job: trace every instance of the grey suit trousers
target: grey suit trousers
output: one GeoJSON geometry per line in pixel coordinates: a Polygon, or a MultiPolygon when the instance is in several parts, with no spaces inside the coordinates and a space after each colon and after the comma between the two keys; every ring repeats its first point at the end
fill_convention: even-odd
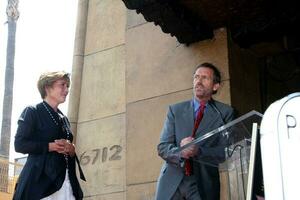
{"type": "Polygon", "coordinates": [[[198,190],[196,178],[193,174],[192,176],[184,176],[181,182],[171,200],[201,200],[201,198],[198,190]]]}

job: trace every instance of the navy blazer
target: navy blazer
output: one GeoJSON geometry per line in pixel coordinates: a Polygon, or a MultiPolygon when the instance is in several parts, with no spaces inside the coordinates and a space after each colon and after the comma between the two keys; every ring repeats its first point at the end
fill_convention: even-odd
{"type": "MultiPolygon", "coordinates": [[[[60,154],[56,152],[48,152],[48,144],[57,139],[67,139],[67,134],[62,128],[62,123],[57,113],[45,102],[44,103],[50,112],[59,125],[56,125],[42,103],[32,106],[26,107],[19,118],[17,132],[15,138],[15,151],[21,153],[28,154],[27,160],[19,177],[13,199],[16,200],[39,200],[54,193],[60,189],[65,179],[66,167],[66,162],[63,154],[60,154]]],[[[69,177],[73,192],[74,197],[78,200],[83,198],[83,194],[76,176],[75,165],[75,157],[68,156],[68,167],[69,177]]],[[[69,140],[73,141],[73,137],[71,133],[69,140]]]]}
{"type": "MultiPolygon", "coordinates": [[[[174,153],[180,146],[181,139],[191,136],[194,124],[194,118],[193,101],[191,100],[179,103],[169,106],[166,119],[161,133],[160,142],[157,147],[159,156],[166,161],[165,162],[162,167],[158,181],[156,193],[156,200],[169,200],[173,196],[184,176],[184,171],[182,163],[182,158],[178,157],[178,153],[174,153]]],[[[197,180],[198,189],[202,200],[219,200],[220,196],[220,185],[218,168],[202,164],[198,162],[193,162],[193,172],[197,180]]],[[[196,132],[196,138],[217,128],[232,120],[234,116],[233,110],[230,106],[214,100],[210,100],[206,106],[203,118],[196,132]]],[[[219,151],[215,152],[213,147],[224,145],[225,141],[223,137],[218,136],[218,137],[215,136],[205,140],[200,147],[201,154],[196,156],[210,158],[219,156],[219,151]]]]}

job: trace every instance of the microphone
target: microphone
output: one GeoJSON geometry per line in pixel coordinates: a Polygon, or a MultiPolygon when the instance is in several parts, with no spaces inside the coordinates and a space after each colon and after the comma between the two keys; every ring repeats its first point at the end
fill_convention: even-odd
{"type": "MultiPolygon", "coordinates": [[[[215,104],[214,100],[210,100],[212,101],[209,101],[209,103],[211,106],[218,114],[221,119],[223,124],[221,125],[225,125],[226,123],[223,116],[221,112],[217,107],[215,104]]],[[[228,140],[229,134],[229,133],[226,129],[226,131],[222,133],[222,136],[227,138],[228,140]]]]}
{"type": "MultiPolygon", "coordinates": [[[[223,116],[221,112],[217,107],[215,104],[214,100],[210,100],[209,102],[209,106],[210,104],[211,106],[218,114],[222,121],[222,125],[225,125],[226,123],[223,116]]],[[[225,138],[226,142],[225,152],[227,152],[227,155],[229,155],[229,150],[230,152],[229,147],[230,142],[229,139],[229,133],[227,129],[220,135],[225,138]]]]}
{"type": "Polygon", "coordinates": [[[210,104],[208,105],[212,105],[211,106],[218,114],[222,121],[223,125],[227,124],[226,123],[221,112],[217,107],[215,104],[214,100],[210,100],[208,103],[210,104]]]}

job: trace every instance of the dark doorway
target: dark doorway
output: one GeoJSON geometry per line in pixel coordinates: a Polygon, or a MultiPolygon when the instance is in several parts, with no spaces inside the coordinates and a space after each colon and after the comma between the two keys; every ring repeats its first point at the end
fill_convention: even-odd
{"type": "Polygon", "coordinates": [[[244,114],[252,110],[257,110],[263,114],[271,103],[284,97],[289,94],[300,91],[300,43],[296,37],[283,37],[274,42],[262,43],[254,45],[248,48],[241,48],[229,39],[229,62],[231,97],[232,106],[236,109],[239,115],[244,114]]]}
{"type": "Polygon", "coordinates": [[[266,56],[262,58],[264,63],[261,72],[261,78],[260,82],[261,86],[261,100],[262,110],[265,111],[270,104],[275,101],[289,94],[300,91],[300,49],[295,51],[287,51],[276,55],[266,56]]]}

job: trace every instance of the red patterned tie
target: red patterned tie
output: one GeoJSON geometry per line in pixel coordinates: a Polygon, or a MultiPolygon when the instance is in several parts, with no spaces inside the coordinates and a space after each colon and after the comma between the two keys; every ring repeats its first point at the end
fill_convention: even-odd
{"type": "MultiPolygon", "coordinates": [[[[191,137],[193,137],[194,138],[199,125],[203,117],[205,105],[206,104],[202,101],[200,105],[200,109],[197,115],[196,119],[194,123],[194,126],[193,131],[191,137]]],[[[191,161],[188,159],[186,159],[185,162],[185,174],[186,176],[190,176],[192,174],[192,170],[191,161]]]]}

